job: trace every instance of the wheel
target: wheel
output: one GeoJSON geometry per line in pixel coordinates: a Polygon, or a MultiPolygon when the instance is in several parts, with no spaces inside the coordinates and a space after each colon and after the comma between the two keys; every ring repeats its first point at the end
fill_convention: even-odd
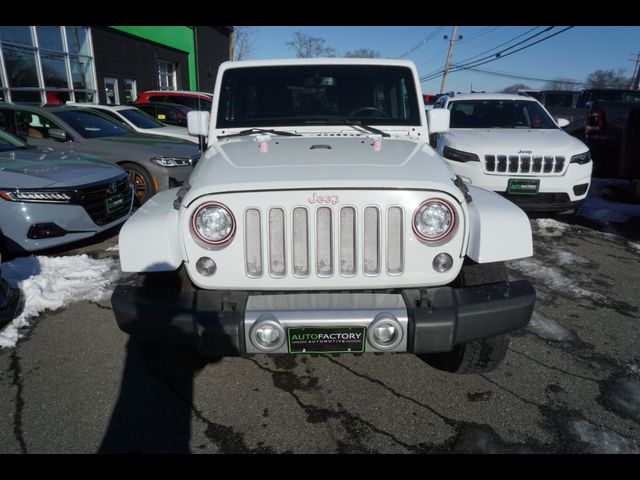
{"type": "Polygon", "coordinates": [[[138,207],[143,204],[157,192],[156,188],[150,173],[144,168],[136,164],[127,162],[120,165],[127,173],[129,181],[133,186],[134,190],[134,205],[138,207]]]}
{"type": "MultiPolygon", "coordinates": [[[[424,361],[436,369],[459,374],[485,373],[495,370],[503,361],[509,346],[510,337],[506,334],[498,336],[481,339],[457,345],[449,352],[417,355],[424,361]]],[[[464,265],[455,284],[464,287],[482,285],[506,281],[508,279],[506,267],[503,262],[484,264],[472,264],[464,265]]]]}
{"type": "Polygon", "coordinates": [[[377,113],[379,116],[384,117],[388,117],[388,116],[384,111],[379,109],[375,107],[361,107],[349,113],[349,117],[354,116],[358,116],[359,113],[364,112],[370,112],[377,113]]]}

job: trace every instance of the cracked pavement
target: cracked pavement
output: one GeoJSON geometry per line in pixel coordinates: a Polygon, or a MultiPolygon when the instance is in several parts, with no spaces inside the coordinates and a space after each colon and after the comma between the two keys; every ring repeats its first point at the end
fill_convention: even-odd
{"type": "MultiPolygon", "coordinates": [[[[410,354],[255,356],[243,358],[205,359],[189,351],[134,342],[118,329],[107,301],[73,303],[63,309],[42,314],[15,350],[0,350],[0,453],[185,453],[417,453],[475,452],[640,453],[640,313],[638,297],[640,254],[637,238],[606,234],[578,224],[533,220],[535,257],[508,263],[511,278],[530,278],[539,293],[534,324],[512,334],[510,350],[502,367],[490,374],[459,376],[437,371],[410,354]]],[[[67,254],[87,253],[101,258],[118,254],[104,250],[116,244],[116,236],[67,254]]]]}

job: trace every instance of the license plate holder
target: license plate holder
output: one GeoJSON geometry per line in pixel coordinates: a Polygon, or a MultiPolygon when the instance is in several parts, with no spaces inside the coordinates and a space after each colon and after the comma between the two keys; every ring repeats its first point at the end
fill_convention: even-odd
{"type": "Polygon", "coordinates": [[[357,327],[291,327],[287,329],[287,340],[289,353],[298,354],[319,353],[323,354],[336,353],[363,353],[365,349],[366,327],[361,326],[357,327]]]}
{"type": "Polygon", "coordinates": [[[109,214],[121,207],[125,201],[125,194],[121,193],[110,197],[105,200],[106,208],[107,213],[109,214]]]}
{"type": "Polygon", "coordinates": [[[540,185],[540,179],[508,179],[508,186],[507,190],[508,194],[519,195],[534,195],[538,193],[540,185]]]}

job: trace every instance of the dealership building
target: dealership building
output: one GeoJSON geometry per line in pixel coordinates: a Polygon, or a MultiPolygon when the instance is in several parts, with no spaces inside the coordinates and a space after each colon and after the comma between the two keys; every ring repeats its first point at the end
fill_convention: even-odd
{"type": "Polygon", "coordinates": [[[76,102],[89,102],[111,104],[123,104],[135,100],[138,92],[149,90],[184,90],[213,92],[217,70],[220,64],[229,59],[230,43],[233,27],[225,26],[0,26],[0,101],[32,104],[76,102]]]}

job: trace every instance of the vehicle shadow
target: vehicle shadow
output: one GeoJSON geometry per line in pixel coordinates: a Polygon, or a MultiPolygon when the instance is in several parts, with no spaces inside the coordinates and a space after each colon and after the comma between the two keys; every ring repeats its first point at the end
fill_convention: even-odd
{"type": "Polygon", "coordinates": [[[202,357],[193,348],[145,341],[130,337],[126,347],[126,356],[119,396],[98,452],[103,454],[130,453],[190,453],[193,387],[194,377],[208,364],[220,360],[202,357]]]}
{"type": "Polygon", "coordinates": [[[221,357],[203,356],[196,348],[196,332],[185,332],[183,318],[190,316],[194,310],[185,306],[195,307],[198,303],[197,293],[182,286],[184,277],[173,276],[168,272],[166,277],[164,273],[148,275],[141,287],[129,291],[125,308],[135,304],[132,317],[127,320],[134,320],[133,332],[140,335],[153,335],[154,339],[142,339],[136,336],[130,336],[126,346],[126,353],[120,391],[108,426],[97,453],[190,453],[191,425],[194,414],[193,399],[194,378],[206,366],[220,361],[221,357]],[[149,291],[155,294],[153,302],[148,299],[149,291]],[[175,312],[167,316],[167,311],[175,312]]]}

